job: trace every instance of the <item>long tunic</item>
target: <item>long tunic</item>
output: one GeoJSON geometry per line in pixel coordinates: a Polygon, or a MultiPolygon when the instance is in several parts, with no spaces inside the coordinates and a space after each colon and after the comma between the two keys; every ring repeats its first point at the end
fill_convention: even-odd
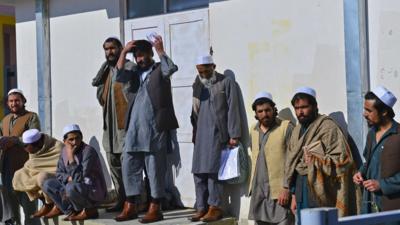
{"type": "Polygon", "coordinates": [[[219,138],[219,130],[217,124],[212,102],[210,99],[211,97],[209,88],[203,87],[200,99],[200,108],[197,125],[197,130],[196,139],[194,147],[192,167],[192,173],[218,173],[220,163],[220,159],[221,151],[223,147],[224,143],[221,143],[219,138]]]}
{"type": "MultiPolygon", "coordinates": [[[[135,98],[134,104],[130,114],[130,118],[124,146],[124,151],[131,152],[152,152],[166,147],[165,144],[168,138],[167,132],[158,132],[156,125],[155,114],[151,100],[148,92],[149,78],[154,68],[153,65],[148,71],[138,72],[140,79],[140,86],[135,98]]],[[[161,69],[162,75],[167,79],[176,71],[176,67],[170,58],[164,55],[165,56],[160,57],[161,69]]],[[[124,79],[122,76],[120,79],[124,79]]]]}
{"type": "MultiPolygon", "coordinates": [[[[390,182],[379,182],[382,181],[380,167],[381,169],[381,155],[384,150],[384,145],[388,137],[393,134],[397,134],[397,123],[393,122],[392,127],[387,131],[385,133],[377,143],[376,140],[376,129],[374,128],[371,129],[372,145],[372,155],[367,168],[365,163],[360,169],[361,173],[363,174],[364,180],[374,179],[378,181],[382,189],[388,190],[392,188],[397,189],[400,182],[400,173],[396,174],[390,178],[390,182]]],[[[362,204],[361,213],[370,213],[375,211],[373,206],[375,203],[379,210],[383,209],[382,208],[382,191],[374,192],[374,193],[364,190],[362,204]]],[[[384,180],[389,180],[388,178],[384,180]]]]}
{"type": "MultiPolygon", "coordinates": [[[[279,223],[286,219],[289,213],[289,209],[285,208],[278,204],[276,200],[272,199],[270,191],[268,169],[266,164],[265,155],[265,151],[261,150],[257,158],[255,176],[253,180],[251,200],[249,215],[249,219],[259,221],[263,221],[271,223],[279,223]]],[[[256,128],[259,132],[259,142],[260,144],[259,149],[264,149],[269,137],[270,131],[263,133],[260,129],[258,125],[256,128]]],[[[285,137],[287,141],[289,140],[292,128],[292,126],[289,126],[285,137]]]]}

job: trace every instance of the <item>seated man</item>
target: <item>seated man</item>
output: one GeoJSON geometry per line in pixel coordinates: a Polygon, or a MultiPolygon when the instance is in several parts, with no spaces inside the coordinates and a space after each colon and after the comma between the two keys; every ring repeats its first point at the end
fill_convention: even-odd
{"type": "Polygon", "coordinates": [[[49,218],[57,216],[63,213],[69,215],[63,220],[68,220],[72,221],[89,219],[98,217],[98,213],[96,207],[99,203],[105,199],[107,192],[104,176],[102,172],[100,160],[95,149],[82,141],[82,134],[78,125],[74,124],[65,127],[63,131],[65,145],[60,156],[57,167],[56,178],[52,178],[45,181],[43,185],[43,191],[54,201],[55,207],[44,217],[49,218]]]}
{"type": "Polygon", "coordinates": [[[43,195],[42,189],[42,185],[45,179],[55,175],[58,160],[63,144],[59,141],[45,134],[41,133],[36,129],[31,129],[24,132],[22,136],[25,151],[29,153],[29,158],[21,169],[16,171],[12,182],[14,190],[24,192],[26,193],[31,201],[40,198],[44,204],[42,208],[32,216],[34,217],[39,217],[49,212],[52,207],[52,201],[47,196],[43,195]]]}

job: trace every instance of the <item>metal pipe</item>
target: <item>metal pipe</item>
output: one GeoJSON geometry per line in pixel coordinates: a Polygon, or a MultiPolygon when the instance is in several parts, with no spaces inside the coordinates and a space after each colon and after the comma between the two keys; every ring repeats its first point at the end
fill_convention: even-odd
{"type": "Polygon", "coordinates": [[[38,93],[38,110],[41,126],[42,131],[52,136],[52,106],[51,83],[51,69],[50,46],[50,34],[49,11],[49,0],[36,0],[35,3],[36,32],[37,50],[37,71],[38,93]]]}

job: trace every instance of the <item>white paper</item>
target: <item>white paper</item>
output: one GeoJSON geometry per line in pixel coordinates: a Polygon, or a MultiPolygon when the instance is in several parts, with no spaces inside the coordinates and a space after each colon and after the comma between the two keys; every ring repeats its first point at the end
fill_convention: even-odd
{"type": "Polygon", "coordinates": [[[239,147],[232,148],[234,149],[227,148],[221,151],[221,155],[220,168],[218,174],[218,179],[221,180],[227,180],[238,177],[240,176],[239,159],[239,147]]]}

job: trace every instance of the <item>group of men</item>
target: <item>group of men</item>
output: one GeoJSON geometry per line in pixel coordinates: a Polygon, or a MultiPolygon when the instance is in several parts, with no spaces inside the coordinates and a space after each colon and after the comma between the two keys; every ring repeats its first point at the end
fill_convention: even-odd
{"type": "MultiPolygon", "coordinates": [[[[400,167],[396,160],[400,144],[400,127],[395,120],[393,108],[397,98],[388,90],[381,85],[365,95],[364,114],[370,128],[364,153],[366,161],[360,168],[356,166],[352,150],[348,142],[349,137],[331,117],[319,114],[316,93],[313,88],[303,87],[296,90],[291,101],[298,121],[297,125],[278,116],[278,110],[271,94],[267,92],[258,92],[251,106],[255,114],[256,123],[248,130],[244,103],[238,83],[233,79],[217,72],[212,56],[205,55],[198,58],[196,68],[198,72],[193,85],[193,101],[191,117],[194,147],[192,166],[196,196],[196,213],[188,220],[208,222],[216,221],[223,217],[222,201],[223,183],[218,177],[222,149],[238,146],[250,147],[251,163],[249,183],[250,207],[249,218],[260,225],[270,224],[285,225],[301,223],[300,209],[317,207],[337,207],[340,216],[396,209],[400,208],[399,188],[400,167]]],[[[143,206],[146,213],[139,221],[144,224],[163,220],[162,203],[166,195],[167,156],[173,149],[171,141],[173,133],[178,127],[173,104],[170,78],[179,69],[165,52],[161,36],[156,36],[153,41],[133,40],[123,46],[117,38],[107,38],[103,45],[106,59],[91,84],[97,88],[97,98],[103,109],[103,144],[117,196],[115,205],[105,210],[119,213],[114,220],[121,221],[136,219],[143,206]],[[143,202],[142,192],[149,192],[149,202],[143,202]],[[129,52],[133,53],[135,63],[125,59],[129,52]],[[160,62],[155,63],[153,47],[160,58],[160,62]]],[[[98,153],[94,148],[83,142],[83,133],[77,124],[66,125],[63,130],[63,142],[40,132],[38,115],[25,109],[26,98],[20,89],[11,89],[7,101],[10,112],[1,122],[1,166],[2,186],[0,194],[2,204],[1,219],[5,224],[20,224],[19,205],[23,208],[25,215],[25,224],[40,224],[39,217],[50,218],[64,214],[66,221],[82,220],[99,217],[97,208],[108,195],[98,153]],[[38,199],[42,201],[42,209],[36,209],[38,199]]]]}

